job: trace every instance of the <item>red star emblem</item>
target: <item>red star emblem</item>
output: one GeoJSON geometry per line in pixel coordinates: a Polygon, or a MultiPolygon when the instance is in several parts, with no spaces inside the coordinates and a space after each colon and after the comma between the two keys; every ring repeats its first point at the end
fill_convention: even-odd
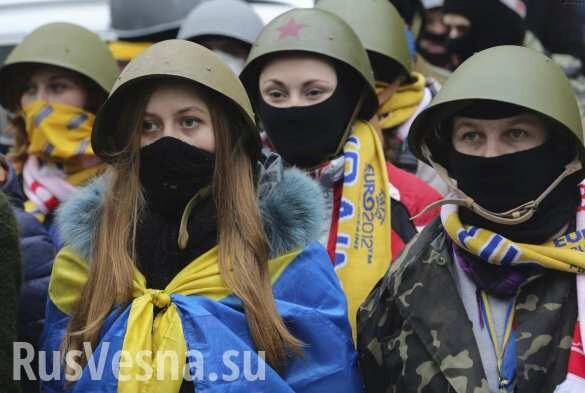
{"type": "Polygon", "coordinates": [[[278,40],[280,40],[290,36],[295,38],[299,40],[299,33],[303,27],[307,26],[302,24],[297,24],[293,17],[286,24],[282,26],[277,29],[280,33],[278,40]]]}

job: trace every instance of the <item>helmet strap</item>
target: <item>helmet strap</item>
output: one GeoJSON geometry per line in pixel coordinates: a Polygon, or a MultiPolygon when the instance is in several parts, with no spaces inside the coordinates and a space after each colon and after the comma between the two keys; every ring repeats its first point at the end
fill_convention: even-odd
{"type": "Polygon", "coordinates": [[[337,157],[342,151],[345,145],[345,143],[353,127],[353,123],[354,123],[365,100],[367,93],[367,87],[364,86],[364,88],[361,93],[355,108],[352,114],[344,132],[343,136],[340,140],[340,142],[335,152],[332,157],[333,158],[337,157]]]}
{"type": "Polygon", "coordinates": [[[583,167],[582,163],[578,155],[571,162],[566,165],[564,170],[537,198],[505,212],[497,213],[484,208],[478,204],[470,197],[458,188],[456,182],[448,176],[447,170],[440,164],[432,160],[430,151],[426,143],[421,149],[424,156],[440,177],[456,195],[460,196],[460,198],[446,198],[428,205],[423,211],[412,218],[414,219],[437,207],[451,204],[461,206],[467,208],[483,218],[498,224],[509,225],[517,225],[525,222],[532,218],[541,203],[564,179],[573,174],[580,171],[583,167]]]}
{"type": "Polygon", "coordinates": [[[211,193],[211,186],[209,186],[204,188],[198,192],[190,199],[183,212],[181,218],[179,231],[178,238],[178,246],[179,250],[185,250],[188,244],[189,239],[188,226],[189,218],[194,207],[198,203],[203,199],[207,198],[211,193]]]}

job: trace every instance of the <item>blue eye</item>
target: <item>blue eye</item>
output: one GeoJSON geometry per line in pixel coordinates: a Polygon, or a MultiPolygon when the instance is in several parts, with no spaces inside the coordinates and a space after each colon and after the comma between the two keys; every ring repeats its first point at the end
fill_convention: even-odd
{"type": "Polygon", "coordinates": [[[284,93],[280,91],[276,90],[271,90],[273,91],[269,91],[268,94],[271,98],[278,99],[282,98],[284,97],[284,93]]]}
{"type": "Polygon", "coordinates": [[[461,136],[461,140],[471,143],[475,143],[479,142],[481,138],[481,134],[475,131],[470,131],[463,133],[463,135],[461,136]]]}
{"type": "Polygon", "coordinates": [[[143,123],[143,132],[146,133],[151,133],[157,130],[158,129],[158,125],[154,121],[150,120],[144,120],[143,123]]]}
{"type": "Polygon", "coordinates": [[[58,94],[61,93],[67,89],[69,87],[65,84],[61,83],[54,83],[49,86],[51,90],[52,91],[58,94]]]}
{"type": "Polygon", "coordinates": [[[519,139],[521,139],[527,136],[528,136],[528,132],[522,129],[512,129],[508,131],[508,133],[509,137],[516,140],[519,139]]]}
{"type": "Polygon", "coordinates": [[[189,129],[198,127],[201,122],[201,120],[195,117],[188,117],[181,120],[181,126],[185,128],[189,128],[189,129]]]}
{"type": "Polygon", "coordinates": [[[36,94],[37,88],[36,86],[31,84],[27,84],[24,88],[24,92],[23,94],[31,95],[36,94]]]}

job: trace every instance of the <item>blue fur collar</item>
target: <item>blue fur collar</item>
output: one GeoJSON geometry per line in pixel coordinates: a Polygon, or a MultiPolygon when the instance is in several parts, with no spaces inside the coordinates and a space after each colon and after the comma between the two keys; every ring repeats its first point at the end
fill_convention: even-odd
{"type": "MultiPolygon", "coordinates": [[[[265,230],[269,241],[270,255],[274,257],[282,255],[295,249],[302,248],[312,241],[317,240],[323,227],[324,213],[324,204],[322,194],[318,185],[298,169],[286,169],[275,176],[275,171],[260,170],[259,195],[259,204],[265,230]]],[[[89,260],[92,238],[96,228],[105,191],[105,184],[104,179],[100,177],[80,189],[75,196],[61,206],[58,211],[56,219],[61,236],[65,244],[71,247],[85,259],[89,260]]]]}

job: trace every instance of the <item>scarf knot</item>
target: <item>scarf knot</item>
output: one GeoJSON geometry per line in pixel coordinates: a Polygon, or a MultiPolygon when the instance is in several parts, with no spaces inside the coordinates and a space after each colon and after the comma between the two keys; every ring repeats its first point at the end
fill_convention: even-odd
{"type": "Polygon", "coordinates": [[[152,303],[156,308],[160,309],[164,309],[168,307],[171,303],[171,299],[170,295],[163,290],[146,289],[144,296],[149,296],[152,303]]]}

